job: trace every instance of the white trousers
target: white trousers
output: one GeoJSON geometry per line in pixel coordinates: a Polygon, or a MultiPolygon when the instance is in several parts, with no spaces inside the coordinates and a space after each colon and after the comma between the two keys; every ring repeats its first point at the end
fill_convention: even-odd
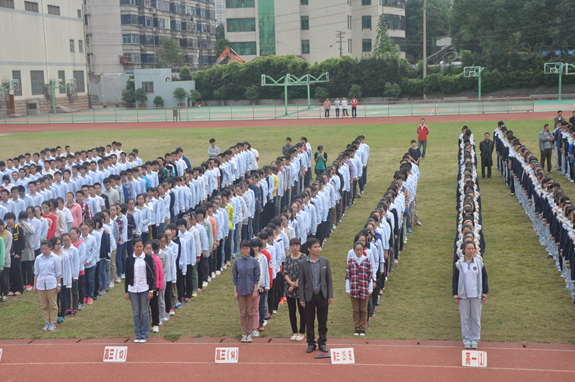
{"type": "Polygon", "coordinates": [[[480,298],[474,298],[470,299],[463,299],[459,300],[459,305],[461,320],[462,336],[464,344],[478,343],[480,341],[481,319],[482,304],[480,298]]]}

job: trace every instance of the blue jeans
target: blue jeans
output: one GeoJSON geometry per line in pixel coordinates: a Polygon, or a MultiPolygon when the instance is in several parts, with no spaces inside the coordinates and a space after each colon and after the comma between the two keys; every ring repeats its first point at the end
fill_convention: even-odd
{"type": "Polygon", "coordinates": [[[158,227],[158,234],[159,234],[163,233],[165,225],[165,223],[160,223],[158,227]]]}
{"type": "Polygon", "coordinates": [[[133,314],[134,326],[135,335],[136,339],[147,339],[149,334],[150,329],[149,316],[149,300],[147,299],[148,291],[146,291],[139,293],[129,293],[132,307],[133,314]]]}
{"type": "Polygon", "coordinates": [[[424,158],[425,156],[426,151],[427,141],[418,141],[418,149],[421,149],[422,146],[424,148],[421,151],[421,157],[424,158]]]}
{"type": "Polygon", "coordinates": [[[99,270],[99,284],[100,290],[107,290],[109,286],[110,280],[110,261],[106,261],[105,259],[99,261],[98,272],[99,270]]]}
{"type": "Polygon", "coordinates": [[[94,280],[96,267],[94,266],[89,268],[85,268],[84,287],[85,292],[85,296],[86,298],[90,297],[90,298],[94,297],[94,289],[95,285],[94,280]]]}
{"type": "Polygon", "coordinates": [[[266,314],[265,304],[266,302],[266,296],[268,292],[265,291],[260,293],[259,308],[259,317],[257,318],[259,321],[259,325],[263,325],[266,314]]]}
{"type": "Polygon", "coordinates": [[[120,277],[125,273],[126,255],[127,246],[125,242],[124,244],[118,246],[117,249],[116,255],[116,259],[117,277],[120,277]]]}

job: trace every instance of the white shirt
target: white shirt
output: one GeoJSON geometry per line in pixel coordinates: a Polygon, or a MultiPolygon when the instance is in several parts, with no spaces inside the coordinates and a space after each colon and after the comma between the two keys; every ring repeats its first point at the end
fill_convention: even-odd
{"type": "Polygon", "coordinates": [[[258,169],[258,165],[257,158],[259,158],[259,154],[257,150],[253,148],[251,148],[251,151],[253,155],[253,159],[252,161],[250,170],[252,170],[253,171],[258,169]]]}
{"type": "Polygon", "coordinates": [[[138,258],[134,253],[133,256],[135,258],[134,267],[134,274],[133,285],[128,285],[128,291],[131,293],[140,293],[148,291],[149,287],[147,283],[147,278],[145,258],[145,254],[143,252],[138,258]]]}
{"type": "Polygon", "coordinates": [[[467,298],[477,298],[478,296],[477,290],[478,284],[478,270],[477,263],[473,262],[468,262],[464,259],[461,264],[462,264],[462,268],[464,273],[464,282],[467,298]]]}

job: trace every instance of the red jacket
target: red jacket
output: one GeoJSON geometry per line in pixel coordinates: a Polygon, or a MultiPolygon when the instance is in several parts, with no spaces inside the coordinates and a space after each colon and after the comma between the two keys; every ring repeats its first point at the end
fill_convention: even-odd
{"type": "Polygon", "coordinates": [[[353,98],[351,101],[352,108],[356,108],[358,103],[357,99],[353,98]]]}
{"type": "Polygon", "coordinates": [[[418,125],[417,129],[418,139],[420,141],[427,141],[427,137],[429,133],[429,128],[428,126],[424,124],[423,126],[419,125],[418,125]]]}
{"type": "Polygon", "coordinates": [[[268,266],[269,270],[270,285],[270,289],[272,288],[273,284],[273,271],[271,265],[269,265],[271,261],[271,254],[266,250],[262,250],[261,253],[262,254],[267,258],[269,267],[268,266]]]}

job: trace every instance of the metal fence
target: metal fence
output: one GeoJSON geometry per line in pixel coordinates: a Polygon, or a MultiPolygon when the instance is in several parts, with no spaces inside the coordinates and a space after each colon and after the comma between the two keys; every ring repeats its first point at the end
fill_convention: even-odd
{"type": "MultiPolygon", "coordinates": [[[[272,105],[226,106],[211,106],[174,109],[138,108],[134,109],[118,108],[92,109],[68,113],[15,116],[13,112],[5,109],[0,110],[0,124],[57,123],[101,123],[199,121],[254,120],[289,119],[307,119],[324,118],[325,112],[322,104],[314,104],[309,109],[307,105],[288,105],[287,110],[284,104],[272,105]]],[[[484,114],[497,113],[522,113],[535,111],[535,100],[531,98],[491,98],[480,100],[440,101],[436,100],[358,104],[356,111],[356,117],[387,117],[410,116],[451,115],[484,114]]],[[[332,103],[329,118],[343,117],[343,109],[338,113],[332,103]]],[[[352,118],[352,108],[348,106],[347,112],[352,118]]]]}

